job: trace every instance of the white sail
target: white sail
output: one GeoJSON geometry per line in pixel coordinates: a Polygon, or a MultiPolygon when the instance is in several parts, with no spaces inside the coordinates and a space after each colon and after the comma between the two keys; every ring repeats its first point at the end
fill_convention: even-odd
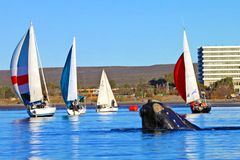
{"type": "MultiPolygon", "coordinates": [[[[40,56],[38,48],[37,43],[36,44],[37,54],[40,70],[40,75],[42,78],[43,85],[44,87],[45,95],[47,99],[43,99],[46,100],[49,102],[50,102],[48,91],[46,82],[43,70],[43,66],[42,65],[40,56]]],[[[36,42],[36,38],[35,41],[36,42]]]]}
{"type": "Polygon", "coordinates": [[[71,53],[70,69],[69,78],[68,93],[67,100],[70,101],[76,100],[78,96],[77,89],[77,74],[76,57],[76,43],[75,38],[74,36],[72,48],[70,55],[71,53]]]}
{"type": "Polygon", "coordinates": [[[42,100],[43,96],[41,83],[39,71],[39,66],[37,56],[37,51],[35,37],[34,29],[32,25],[31,24],[29,31],[29,44],[28,61],[28,66],[29,82],[30,100],[30,102],[34,102],[37,101],[42,100]]]}
{"type": "Polygon", "coordinates": [[[186,92],[186,103],[189,103],[200,99],[199,91],[198,88],[195,74],[193,65],[192,60],[190,53],[187,37],[185,30],[184,32],[184,45],[183,43],[184,51],[184,60],[185,68],[186,92]]]}
{"type": "Polygon", "coordinates": [[[104,70],[102,71],[102,75],[101,77],[99,91],[98,96],[97,105],[106,105],[110,107],[111,105],[112,107],[112,101],[114,101],[114,105],[116,108],[117,104],[117,103],[114,96],[110,85],[106,74],[104,70]]]}

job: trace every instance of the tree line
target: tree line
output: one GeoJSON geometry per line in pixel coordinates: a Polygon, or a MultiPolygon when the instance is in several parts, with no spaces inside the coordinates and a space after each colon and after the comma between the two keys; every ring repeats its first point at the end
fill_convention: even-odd
{"type": "MultiPolygon", "coordinates": [[[[109,81],[112,88],[116,88],[118,89],[114,90],[114,94],[119,95],[133,96],[137,98],[141,98],[158,96],[171,95],[178,95],[178,93],[175,86],[173,78],[173,74],[168,74],[163,77],[158,78],[154,78],[148,81],[143,81],[141,78],[135,85],[123,84],[125,85],[118,86],[116,82],[113,80],[109,81]]],[[[198,83],[199,89],[201,91],[206,93],[207,98],[226,98],[232,96],[230,95],[234,93],[234,88],[233,81],[231,77],[227,77],[225,78],[215,82],[209,86],[207,87],[202,84],[198,83]]],[[[16,95],[14,92],[12,87],[4,86],[0,86],[0,99],[6,99],[15,97],[16,99],[16,95]]],[[[61,93],[60,86],[56,84],[52,83],[47,83],[47,85],[48,91],[50,96],[61,96],[61,93]]]]}
{"type": "MultiPolygon", "coordinates": [[[[139,97],[145,98],[146,97],[162,96],[167,95],[178,95],[178,91],[176,89],[174,82],[174,78],[173,74],[168,74],[163,77],[158,78],[154,78],[148,81],[149,82],[144,82],[140,80],[139,81],[135,86],[131,86],[127,84],[123,85],[124,86],[119,87],[119,93],[117,94],[125,94],[127,95],[134,94],[139,97]]],[[[235,92],[234,89],[233,80],[231,77],[227,77],[213,83],[209,86],[208,87],[198,82],[198,85],[199,91],[205,94],[206,98],[213,99],[217,99],[230,98],[232,94],[236,93],[235,92]]]]}

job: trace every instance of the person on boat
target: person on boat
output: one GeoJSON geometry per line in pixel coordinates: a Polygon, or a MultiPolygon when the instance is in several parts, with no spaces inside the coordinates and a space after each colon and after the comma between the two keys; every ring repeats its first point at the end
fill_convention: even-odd
{"type": "Polygon", "coordinates": [[[49,99],[47,97],[44,93],[43,98],[43,100],[46,101],[49,99]]]}
{"type": "Polygon", "coordinates": [[[201,106],[206,107],[207,106],[206,102],[202,102],[201,105],[201,106]]]}
{"type": "Polygon", "coordinates": [[[78,111],[79,108],[77,107],[79,107],[78,102],[78,100],[76,98],[72,103],[73,112],[74,111],[78,111]]]}
{"type": "Polygon", "coordinates": [[[47,106],[48,102],[48,99],[46,95],[44,93],[43,98],[42,102],[41,100],[40,103],[39,108],[45,108],[43,107],[47,106]]]}
{"type": "Polygon", "coordinates": [[[190,106],[193,110],[195,107],[196,106],[200,106],[200,103],[198,101],[194,101],[190,103],[190,106]]]}
{"type": "Polygon", "coordinates": [[[191,108],[194,109],[195,109],[196,106],[197,108],[197,110],[201,111],[207,107],[207,103],[206,102],[202,102],[194,101],[196,102],[191,102],[190,105],[191,108]]]}
{"type": "Polygon", "coordinates": [[[70,103],[70,107],[69,108],[73,110],[74,108],[74,101],[71,101],[70,103]]]}
{"type": "Polygon", "coordinates": [[[114,107],[115,103],[115,101],[113,99],[111,102],[111,106],[114,107]]]}
{"type": "Polygon", "coordinates": [[[45,100],[42,104],[42,105],[44,109],[47,105],[47,102],[45,100]]]}

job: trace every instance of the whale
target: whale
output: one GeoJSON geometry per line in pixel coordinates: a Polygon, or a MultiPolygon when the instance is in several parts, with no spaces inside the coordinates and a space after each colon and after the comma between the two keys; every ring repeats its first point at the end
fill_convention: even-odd
{"type": "Polygon", "coordinates": [[[142,129],[145,131],[167,130],[201,130],[201,128],[187,120],[188,119],[185,119],[183,115],[180,115],[172,110],[171,108],[164,104],[157,101],[154,101],[150,100],[140,108],[140,116],[142,120],[142,129]]]}
{"type": "Polygon", "coordinates": [[[151,133],[155,134],[172,132],[179,131],[204,131],[225,130],[240,130],[240,126],[221,126],[205,128],[201,128],[187,120],[186,115],[182,115],[175,112],[168,106],[158,101],[152,100],[150,100],[140,108],[139,112],[142,122],[142,127],[140,128],[115,128],[110,130],[113,132],[136,132],[141,131],[144,133],[151,133]]]}

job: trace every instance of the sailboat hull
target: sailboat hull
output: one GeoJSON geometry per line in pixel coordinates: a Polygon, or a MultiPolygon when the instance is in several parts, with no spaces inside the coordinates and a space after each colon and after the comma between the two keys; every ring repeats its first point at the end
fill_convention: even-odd
{"type": "Polygon", "coordinates": [[[96,110],[96,112],[117,112],[118,111],[118,107],[106,107],[98,106],[96,110]]]}
{"type": "Polygon", "coordinates": [[[75,111],[72,109],[67,108],[67,111],[68,115],[73,116],[78,116],[86,113],[86,107],[82,107],[84,108],[79,109],[76,111],[75,111]]]}
{"type": "Polygon", "coordinates": [[[198,105],[191,107],[192,114],[193,113],[209,113],[211,110],[211,106],[207,105],[208,106],[203,106],[198,105]]]}
{"type": "Polygon", "coordinates": [[[31,109],[27,109],[27,113],[28,113],[30,117],[50,117],[54,115],[56,110],[56,107],[50,106],[46,106],[43,108],[36,108],[32,109],[31,107],[31,109]]]}

